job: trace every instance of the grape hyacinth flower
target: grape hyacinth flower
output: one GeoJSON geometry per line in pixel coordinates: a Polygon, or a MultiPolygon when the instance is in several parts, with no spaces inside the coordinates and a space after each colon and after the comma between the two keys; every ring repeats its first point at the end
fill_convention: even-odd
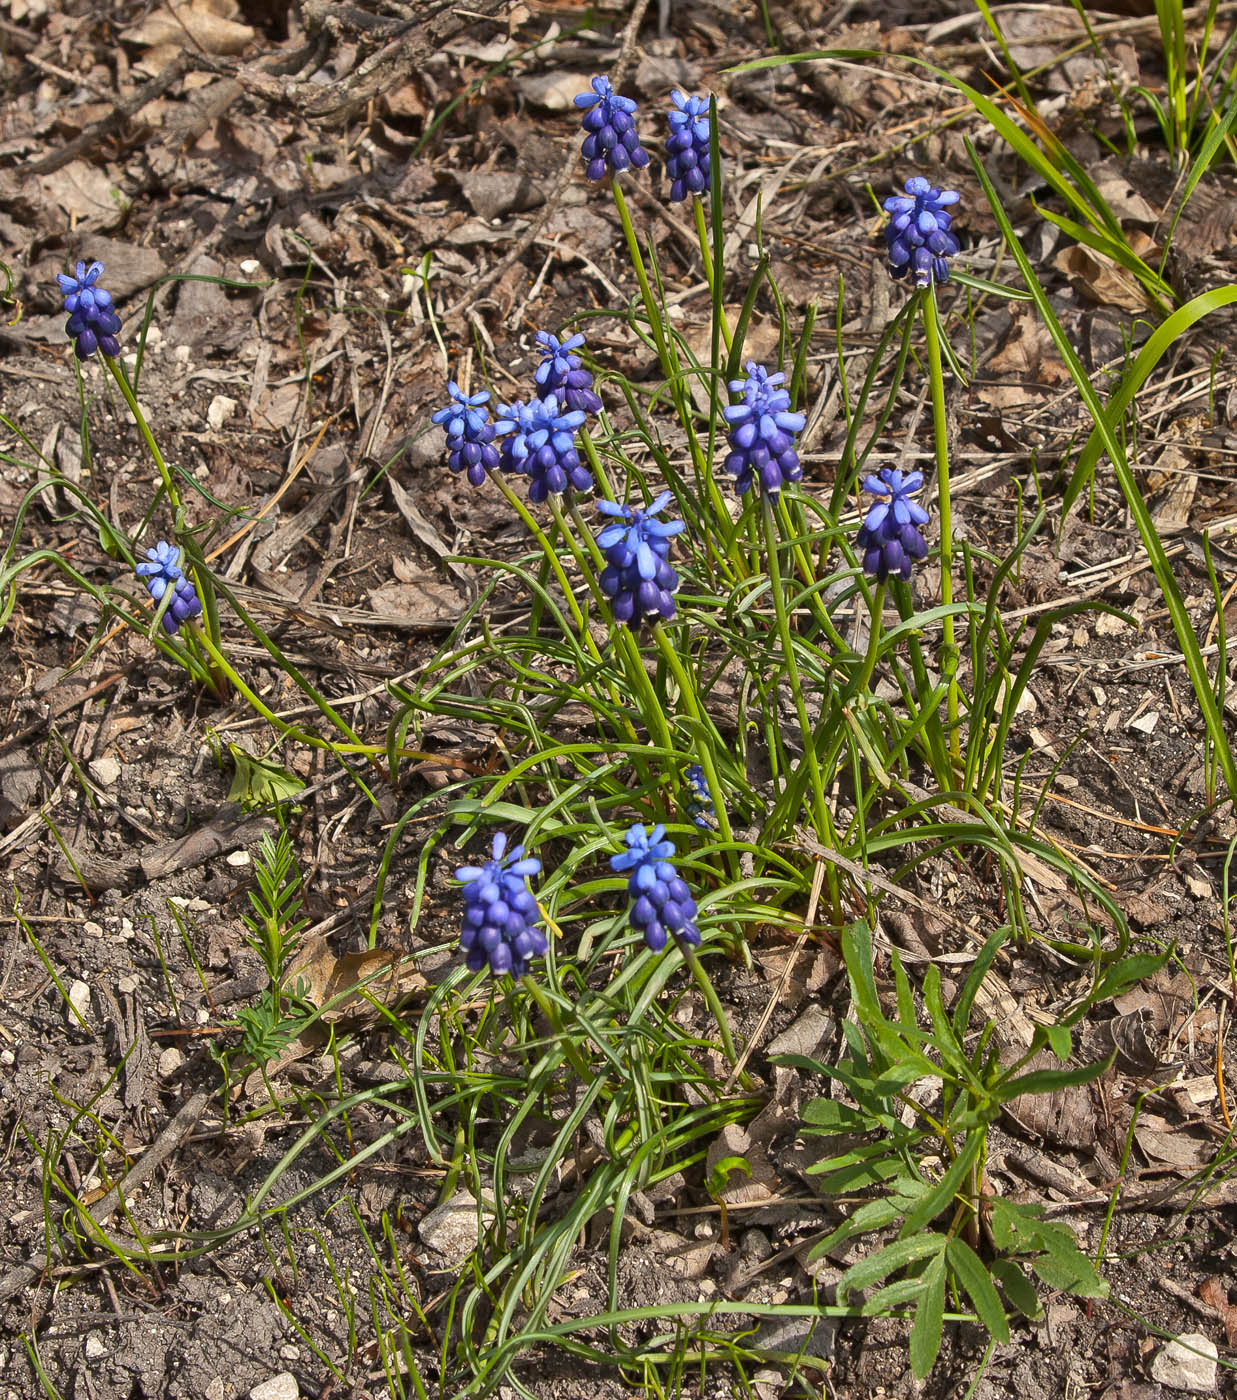
{"type": "Polygon", "coordinates": [[[780,372],[772,375],[761,365],[749,360],[746,365],[747,379],[729,382],[731,393],[743,395],[743,402],[724,408],[724,417],[731,426],[728,436],[731,450],[724,463],[726,469],[736,476],[736,488],[742,496],[757,479],[766,495],[777,495],[784,483],[800,481],[802,474],[793,436],[804,428],[805,415],[790,411],[790,394],[783,386],[785,375],[780,372]]]}
{"type": "Polygon", "coordinates": [[[670,202],[680,202],[692,195],[704,195],[710,189],[710,105],[708,97],[689,96],[676,88],[670,95],[674,105],[667,115],[671,133],[665,145],[667,173],[671,181],[670,202]]]}
{"type": "Polygon", "coordinates": [[[64,297],[64,310],[70,315],[65,328],[68,335],[74,342],[76,356],[80,361],[88,358],[98,350],[105,356],[114,358],[120,354],[117,338],[122,322],[114,308],[112,295],[97,284],[104,271],[104,264],[95,260],[88,266],[80,260],[76,265],[75,275],[57,274],[59,288],[64,297]]]}
{"type": "Polygon", "coordinates": [[[581,148],[588,178],[595,181],[604,178],[607,168],[616,175],[629,168],[643,168],[649,164],[649,156],[640,144],[634,120],[637,104],[628,98],[615,94],[607,76],[596,76],[591,81],[591,91],[579,94],[573,99],[575,107],[588,109],[582,119],[582,125],[587,134],[581,148]]]}
{"type": "Polygon", "coordinates": [[[563,493],[570,486],[578,490],[590,489],[594,483],[590,467],[581,460],[574,443],[575,430],[584,422],[586,415],[582,410],[564,411],[556,394],[551,393],[526,405],[520,402],[498,408],[495,433],[506,436],[500,450],[500,459],[504,468],[525,473],[530,477],[529,498],[536,503],[543,502],[550,493],[563,493]]]}
{"type": "Polygon", "coordinates": [[[470,483],[477,487],[485,481],[487,472],[499,465],[499,453],[493,443],[495,428],[485,407],[491,395],[485,391],[466,396],[455,381],[450,381],[447,388],[452,403],[432,415],[432,422],[443,427],[447,440],[449,468],[454,473],[465,472],[470,483]]]}
{"type": "Polygon", "coordinates": [[[886,198],[883,208],[891,217],[885,230],[892,277],[900,278],[911,272],[917,287],[926,288],[934,278],[939,285],[949,280],[949,258],[961,251],[959,241],[951,231],[952,216],[946,209],[960,200],[959,192],[933,186],[925,177],[915,175],[905,182],[906,194],[886,198]]]}
{"type": "Polygon", "coordinates": [[[683,945],[700,946],[701,936],[695,923],[696,905],[685,882],[678,875],[671,861],[675,854],[674,842],[666,838],[664,825],[658,824],[649,831],[641,824],[635,824],[625,835],[626,850],[611,857],[611,869],[616,872],[629,871],[628,891],[633,901],[629,915],[632,926],[642,931],[648,949],[657,953],[664,948],[670,933],[683,945]]]}
{"type": "Polygon", "coordinates": [[[904,477],[899,469],[884,467],[877,477],[868,476],[863,483],[863,490],[872,496],[885,497],[871,507],[857,535],[856,546],[863,556],[863,571],[883,583],[891,576],[909,579],[913,564],[927,556],[927,544],[918,528],[929,521],[929,514],[910,497],[923,487],[923,474],[916,471],[904,477]]]}
{"type": "Polygon", "coordinates": [[[171,597],[162,617],[162,626],[169,635],[177,634],[182,624],[200,616],[203,610],[192,581],[186,577],[180,564],[181,550],[163,540],[147,550],[147,560],[136,565],[136,574],[143,582],[154,601],[159,604],[170,590],[171,597]]]}
{"type": "Polygon", "coordinates": [[[703,767],[700,763],[693,763],[688,765],[684,771],[684,777],[688,790],[684,804],[684,811],[696,827],[703,829],[711,829],[712,822],[716,817],[716,810],[703,767]]]}
{"type": "Polygon", "coordinates": [[[463,883],[464,911],[459,945],[467,954],[467,967],[476,973],[488,965],[494,976],[509,972],[517,978],[527,974],[530,959],[546,954],[548,945],[544,932],[537,927],[541,917],[535,898],[528,886],[527,877],[541,871],[540,860],[523,856],[523,847],[518,845],[506,854],[507,837],[503,832],[493,837],[490,860],[480,867],[464,866],[456,869],[456,879],[463,883]]]}
{"type": "Polygon", "coordinates": [[[668,620],[675,615],[676,608],[673,594],[679,583],[678,573],[668,564],[669,541],[687,527],[682,520],[661,521],[655,518],[669,502],[672,493],[664,490],[647,509],[634,508],[607,500],[598,501],[598,508],[613,520],[600,531],[596,541],[607,562],[599,576],[599,586],[610,600],[615,621],[637,631],[645,621],[668,620]]]}
{"type": "Polygon", "coordinates": [[[543,394],[552,393],[557,395],[565,411],[579,411],[596,414],[603,408],[602,401],[592,388],[593,377],[590,371],[583,367],[581,357],[573,352],[584,345],[584,335],[576,334],[561,343],[555,335],[538,331],[535,339],[544,351],[544,358],[535,373],[535,379],[543,394]]]}

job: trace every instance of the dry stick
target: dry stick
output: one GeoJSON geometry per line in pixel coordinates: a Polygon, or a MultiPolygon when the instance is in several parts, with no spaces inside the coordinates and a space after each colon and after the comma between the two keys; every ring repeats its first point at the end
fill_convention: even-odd
{"type": "MultiPolygon", "coordinates": [[[[1089,34],[1086,29],[1076,28],[1050,33],[1036,39],[1038,45],[1063,44],[1087,41],[1093,35],[1098,38],[1149,30],[1158,25],[1158,17],[1153,15],[1112,21],[1092,26],[1089,34]]],[[[936,58],[943,60],[986,56],[990,51],[988,42],[981,40],[937,49],[935,45],[928,46],[936,58]]],[[[1209,8],[1209,3],[1201,3],[1183,11],[1183,20],[1188,21],[1204,18],[1209,8]]],[[[1216,19],[1237,10],[1237,3],[1227,3],[1216,8],[1216,19]]],[[[928,26],[913,25],[906,28],[912,30],[928,26]]]]}
{"type": "MultiPolygon", "coordinates": [[[[176,1150],[197,1124],[212,1096],[206,1092],[199,1092],[186,1102],[156,1140],[125,1177],[110,1188],[92,1212],[79,1204],[78,1209],[90,1234],[97,1238],[103,1235],[102,1226],[119,1205],[122,1191],[142,1184],[171,1153],[176,1150]]],[[[48,1261],[37,1263],[31,1260],[14,1267],[0,1282],[0,1301],[6,1300],[27,1287],[43,1274],[48,1261]]]]}
{"type": "MultiPolygon", "coordinates": [[[[554,187],[539,216],[533,220],[517,240],[507,257],[474,282],[465,296],[442,313],[444,320],[453,320],[465,312],[485,290],[507,273],[541,234],[552,215],[557,209],[578,162],[579,154],[573,145],[565,159],[554,187]]],[[[650,0],[637,0],[625,30],[618,59],[611,69],[611,81],[616,90],[619,86],[626,69],[630,66],[639,28],[650,0]]]]}
{"type": "Polygon", "coordinates": [[[182,54],[158,75],[144,84],[128,99],[115,105],[109,115],[91,124],[79,135],[58,151],[25,166],[24,173],[38,175],[51,173],[60,169],[78,157],[93,149],[102,139],[120,129],[144,106],[159,96],[185,76],[192,64],[192,56],[182,54]]]}

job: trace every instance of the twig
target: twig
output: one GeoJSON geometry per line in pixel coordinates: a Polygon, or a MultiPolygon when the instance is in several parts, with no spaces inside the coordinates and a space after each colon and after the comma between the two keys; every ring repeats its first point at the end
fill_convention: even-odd
{"type": "Polygon", "coordinates": [[[86,127],[79,135],[58,151],[25,166],[24,173],[36,175],[48,174],[58,170],[96,146],[102,139],[123,127],[140,109],[165,92],[184,77],[191,65],[191,56],[182,54],[157,76],[149,80],[125,101],[116,104],[110,114],[86,127]]]}
{"type": "MultiPolygon", "coordinates": [[[[185,1103],[159,1136],[122,1180],[118,1182],[102,1197],[93,1211],[79,1205],[78,1209],[90,1234],[97,1239],[102,1235],[102,1226],[119,1206],[122,1190],[128,1191],[144,1182],[154,1171],[188,1136],[201,1117],[212,1095],[204,1091],[196,1094],[185,1103]]],[[[0,1301],[4,1301],[25,1289],[42,1275],[48,1261],[27,1260],[13,1269],[0,1281],[0,1301]]]]}

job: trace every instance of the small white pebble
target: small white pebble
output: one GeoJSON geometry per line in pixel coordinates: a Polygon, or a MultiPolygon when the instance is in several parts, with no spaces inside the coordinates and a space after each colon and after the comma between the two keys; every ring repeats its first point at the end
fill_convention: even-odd
{"type": "Polygon", "coordinates": [[[71,983],[68,993],[69,1002],[73,1008],[84,1021],[88,1017],[91,1004],[91,993],[89,985],[80,979],[76,979],[71,983]]]}
{"type": "Polygon", "coordinates": [[[299,1400],[299,1387],[295,1376],[286,1371],[278,1374],[252,1388],[250,1392],[250,1400],[299,1400]]]}
{"type": "Polygon", "coordinates": [[[242,849],[232,852],[226,856],[226,862],[229,866],[236,867],[242,867],[247,866],[250,862],[250,857],[247,851],[242,849]]]}

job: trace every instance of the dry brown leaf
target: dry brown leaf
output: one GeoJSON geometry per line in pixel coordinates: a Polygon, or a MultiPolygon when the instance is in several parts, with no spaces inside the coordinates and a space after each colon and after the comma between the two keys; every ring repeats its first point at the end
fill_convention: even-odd
{"type": "Polygon", "coordinates": [[[1208,1304],[1218,1312],[1225,1328],[1227,1342],[1230,1347],[1237,1345],[1237,1307],[1229,1302],[1227,1288],[1220,1278],[1213,1276],[1202,1281],[1198,1286],[1197,1293],[1200,1299],[1208,1304]]]}
{"type": "Polygon", "coordinates": [[[226,4],[213,4],[208,0],[194,0],[191,4],[156,10],[121,34],[122,39],[151,49],[175,46],[179,52],[190,42],[213,55],[239,55],[255,37],[254,29],[227,16],[236,9],[226,4]]]}
{"type": "Polygon", "coordinates": [[[1201,1137],[1196,1137],[1182,1130],[1181,1126],[1160,1117],[1144,1113],[1135,1127],[1135,1140],[1150,1164],[1168,1164],[1188,1173],[1201,1169],[1215,1158],[1215,1144],[1201,1137]]]}
{"type": "MultiPolygon", "coordinates": [[[[1020,306],[1014,311],[1010,334],[1001,348],[989,361],[985,369],[998,375],[1016,378],[1020,391],[1036,385],[1053,385],[1065,382],[1069,376],[1066,365],[1057,357],[1050,333],[1032,307],[1020,306]]],[[[979,390],[987,398],[988,385],[979,390]]]]}
{"type": "Polygon", "coordinates": [[[45,204],[60,206],[77,230],[110,228],[122,224],[127,211],[118,186],[102,168],[82,160],[74,160],[58,170],[36,178],[45,204]]]}
{"type": "Polygon", "coordinates": [[[322,936],[307,940],[288,969],[286,984],[322,1012],[321,1020],[330,1025],[345,1019],[376,1019],[378,1014],[372,1004],[374,1000],[390,1006],[407,997],[425,991],[428,983],[409,961],[402,961],[399,951],[380,949],[336,955],[322,936]]]}
{"type": "Polygon", "coordinates": [[[423,574],[417,583],[401,582],[387,584],[370,592],[368,601],[376,616],[414,617],[425,620],[452,621],[463,613],[465,602],[458,591],[427,574],[423,574]]]}
{"type": "MultiPolygon", "coordinates": [[[[1096,1115],[1094,1106],[1087,1086],[1070,1086],[1048,1094],[1023,1094],[1004,1105],[1004,1111],[1015,1124],[1031,1135],[1068,1148],[1094,1150],[1096,1143],[1096,1115]]],[[[1063,1067],[1050,1051],[1044,1050],[1028,1062],[1022,1072],[1027,1073],[1047,1069],[1058,1070],[1063,1067]]]]}
{"type": "MultiPolygon", "coordinates": [[[[1135,313],[1146,312],[1153,304],[1139,281],[1127,270],[1105,255],[1079,245],[1073,245],[1062,250],[1054,260],[1054,266],[1067,276],[1074,290],[1089,300],[1102,305],[1114,306],[1135,313]]],[[[1150,242],[1135,234],[1130,237],[1131,246],[1150,242]]]]}

